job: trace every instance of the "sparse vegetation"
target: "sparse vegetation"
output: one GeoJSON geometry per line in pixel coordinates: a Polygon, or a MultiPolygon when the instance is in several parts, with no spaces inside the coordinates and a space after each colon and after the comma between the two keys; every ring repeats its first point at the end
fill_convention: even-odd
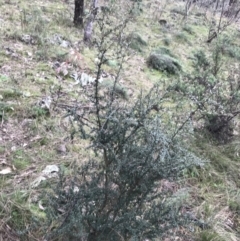
{"type": "Polygon", "coordinates": [[[137,51],[142,52],[145,46],[147,46],[147,42],[137,33],[131,33],[127,38],[128,43],[129,41],[129,46],[133,49],[137,51]]]}
{"type": "Polygon", "coordinates": [[[189,40],[189,39],[185,33],[183,32],[177,32],[175,35],[176,40],[179,42],[183,42],[190,43],[189,40]]]}
{"type": "Polygon", "coordinates": [[[219,241],[224,241],[224,239],[220,237],[219,236],[218,234],[212,231],[205,230],[207,231],[200,232],[199,237],[198,235],[197,241],[216,241],[214,240],[219,241]]]}
{"type": "Polygon", "coordinates": [[[240,213],[240,200],[238,199],[239,200],[229,201],[229,207],[231,211],[238,213],[240,213]]]}
{"type": "Polygon", "coordinates": [[[112,93],[117,96],[126,100],[128,99],[128,95],[127,90],[126,88],[118,84],[114,83],[114,81],[108,80],[104,81],[104,82],[100,84],[100,86],[104,91],[104,89],[106,90],[106,94],[112,93]]]}
{"type": "Polygon", "coordinates": [[[66,229],[73,235],[88,234],[90,239],[82,237],[82,241],[105,240],[107,236],[114,241],[133,239],[138,241],[149,240],[167,240],[173,238],[183,241],[187,240],[208,241],[240,241],[239,174],[240,129],[239,108],[239,62],[240,58],[238,21],[239,15],[239,1],[173,1],[148,1],[144,0],[124,1],[84,1],[84,9],[80,9],[78,18],[74,18],[74,1],[30,1],[0,0],[1,15],[0,20],[0,176],[0,240],[19,241],[43,240],[52,241],[67,240],[66,229]],[[106,147],[93,125],[96,121],[94,82],[81,88],[81,77],[83,73],[99,81],[99,105],[101,114],[98,118],[104,123],[109,123],[104,135],[110,147],[106,147]],[[157,155],[150,155],[150,150],[165,150],[174,162],[178,178],[166,176],[154,183],[152,178],[155,173],[166,173],[174,167],[168,164],[160,168],[152,162],[157,155]],[[191,158],[172,158],[172,152],[178,150],[179,146],[183,147],[185,153],[193,153],[207,161],[204,167],[188,165],[191,158]],[[157,82],[158,92],[154,99],[159,101],[144,118],[140,119],[149,99],[145,97],[157,82]],[[136,138],[124,138],[137,124],[133,121],[127,122],[129,115],[137,120],[151,120],[136,131],[136,138]],[[130,192],[126,185],[133,187],[132,181],[139,177],[140,169],[148,174],[137,186],[136,192],[130,192]],[[94,17],[92,24],[90,41],[83,43],[84,34],[90,15],[94,17]],[[108,150],[107,158],[113,160],[104,170],[104,150],[108,150]],[[178,217],[178,226],[174,226],[168,213],[172,206],[172,217],[178,217]],[[51,165],[55,167],[48,177],[45,168],[51,165]],[[161,221],[170,225],[160,230],[158,225],[161,221]],[[119,145],[125,140],[122,146],[123,152],[115,152],[119,145]],[[47,99],[52,100],[45,107],[40,104],[47,99]],[[69,221],[64,230],[60,225],[65,223],[63,217],[69,221]],[[103,209],[105,193],[110,194],[103,209]],[[109,175],[109,183],[104,182],[106,171],[109,175]],[[185,168],[179,168],[179,162],[184,160],[185,168]],[[149,207],[153,199],[160,201],[149,207]],[[157,115],[159,123],[151,122],[157,115]],[[87,221],[82,223],[79,214],[87,221]],[[59,174],[56,167],[65,172],[59,174]],[[159,135],[158,142],[152,141],[159,135]],[[83,122],[88,124],[82,130],[83,122]],[[140,202],[133,202],[137,196],[140,202]],[[148,195],[138,195],[140,191],[148,195]],[[94,174],[96,179],[88,178],[94,174]],[[76,215],[71,216],[71,209],[76,215]],[[53,214],[50,220],[48,214],[53,214]],[[104,225],[97,225],[103,221],[104,225]]]}
{"type": "Polygon", "coordinates": [[[193,30],[193,28],[189,25],[184,25],[182,28],[184,31],[192,35],[196,34],[195,33],[193,30]]]}
{"type": "Polygon", "coordinates": [[[184,81],[177,84],[177,90],[187,96],[193,104],[195,109],[192,113],[194,115],[199,113],[200,115],[199,119],[203,119],[205,121],[204,126],[219,142],[228,142],[233,135],[234,128],[233,121],[239,114],[239,86],[236,79],[238,75],[235,69],[225,77],[219,74],[223,64],[222,59],[222,52],[217,43],[209,60],[204,51],[199,51],[194,54],[194,60],[193,62],[194,72],[189,75],[185,76],[184,81]]]}
{"type": "Polygon", "coordinates": [[[184,16],[185,16],[185,10],[180,8],[175,8],[175,7],[171,9],[171,12],[174,13],[184,16]]]}

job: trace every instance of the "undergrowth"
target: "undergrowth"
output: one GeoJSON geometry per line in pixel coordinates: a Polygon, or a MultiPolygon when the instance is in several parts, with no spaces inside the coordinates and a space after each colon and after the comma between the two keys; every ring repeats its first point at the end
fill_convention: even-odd
{"type": "MultiPolygon", "coordinates": [[[[117,54],[111,59],[112,53],[107,58],[109,62],[104,63],[102,67],[103,83],[102,95],[113,93],[119,103],[123,101],[128,106],[136,101],[142,88],[144,94],[158,82],[161,94],[171,85],[178,83],[178,93],[168,95],[160,110],[163,125],[169,123],[162,128],[169,134],[180,128],[183,121],[188,120],[182,130],[180,139],[190,151],[208,160],[204,168],[192,167],[183,172],[184,180],[179,184],[172,182],[165,188],[187,187],[190,200],[183,208],[195,220],[202,221],[195,234],[191,228],[181,232],[187,232],[192,239],[201,241],[220,240],[238,240],[240,236],[239,191],[240,186],[239,177],[239,118],[236,112],[239,98],[237,91],[232,91],[238,89],[239,48],[237,31],[233,25],[211,43],[207,44],[209,26],[214,18],[218,21],[218,15],[209,17],[211,10],[205,16],[205,10],[198,7],[190,11],[188,18],[184,20],[185,10],[185,3],[181,1],[170,1],[166,5],[163,0],[156,3],[143,1],[139,2],[140,9],[129,23],[129,28],[124,34],[124,46],[131,46],[130,54],[123,65],[125,69],[119,79],[119,84],[113,88],[114,79],[120,63],[117,54]],[[158,71],[148,67],[148,56],[155,51],[165,59],[173,65],[169,72],[179,75],[171,75],[161,72],[170,68],[160,66],[158,71]],[[199,57],[202,50],[205,54],[207,62],[193,74],[194,70],[193,62],[199,57]],[[201,108],[201,115],[189,115],[196,105],[201,108]],[[214,131],[215,125],[224,122],[223,133],[214,131]],[[131,33],[139,33],[132,42],[127,40],[131,33]],[[208,79],[203,77],[206,71],[216,75],[208,79]],[[226,123],[225,114],[233,113],[234,117],[229,115],[226,123]],[[224,105],[217,105],[219,100],[224,100],[224,105]],[[190,99],[178,94],[185,92],[190,99]],[[218,87],[224,82],[222,93],[218,87]],[[221,57],[220,62],[213,60],[218,60],[217,50],[221,57]],[[183,134],[188,129],[189,136],[183,134]],[[160,26],[160,21],[166,25],[160,26]],[[189,72],[193,78],[188,78],[189,72]]],[[[46,220],[46,201],[41,194],[49,191],[50,183],[55,184],[58,179],[52,178],[42,182],[37,188],[31,186],[48,164],[55,164],[65,169],[67,187],[71,187],[70,180],[83,164],[94,157],[94,153],[88,149],[89,141],[77,139],[79,127],[76,123],[79,117],[70,114],[91,111],[92,105],[83,101],[83,96],[91,90],[92,86],[81,89],[79,79],[83,72],[91,76],[96,76],[97,58],[98,50],[92,46],[85,46],[82,41],[83,30],[74,28],[72,16],[73,12],[73,1],[45,1],[44,3],[23,1],[19,4],[14,0],[0,2],[1,15],[0,20],[1,43],[0,58],[0,183],[1,190],[0,201],[0,240],[41,240],[47,230],[42,225],[46,220]],[[38,105],[48,96],[52,99],[50,109],[45,109],[38,105]]],[[[58,227],[58,223],[52,223],[47,231],[52,231],[58,227]]],[[[96,30],[97,21],[94,34],[98,41],[100,32],[96,30]]],[[[65,210],[58,209],[56,214],[62,216],[65,210]]],[[[86,4],[86,19],[91,8],[86,4]]],[[[64,195],[75,195],[64,191],[64,195]]],[[[120,9],[117,14],[121,20],[120,9]]],[[[113,21],[109,26],[115,26],[113,21]]]]}

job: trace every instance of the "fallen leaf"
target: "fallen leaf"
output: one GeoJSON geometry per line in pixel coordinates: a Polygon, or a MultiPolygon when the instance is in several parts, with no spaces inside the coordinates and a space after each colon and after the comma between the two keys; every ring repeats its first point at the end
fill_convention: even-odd
{"type": "Polygon", "coordinates": [[[32,142],[37,141],[42,139],[42,137],[38,135],[36,136],[31,139],[30,138],[30,142],[32,142]]]}
{"type": "Polygon", "coordinates": [[[32,53],[28,51],[27,52],[28,56],[31,57],[32,57],[32,53]]]}
{"type": "Polygon", "coordinates": [[[35,187],[39,186],[41,182],[46,180],[46,178],[42,176],[41,176],[36,179],[31,183],[31,187],[35,188],[35,187]]]}
{"type": "Polygon", "coordinates": [[[54,172],[58,172],[59,170],[58,166],[56,165],[47,165],[43,171],[41,172],[45,174],[50,174],[54,172]]]}
{"type": "Polygon", "coordinates": [[[28,91],[23,91],[23,96],[26,97],[30,97],[31,95],[32,94],[28,91]]]}
{"type": "Polygon", "coordinates": [[[38,205],[40,210],[45,210],[45,209],[42,205],[41,201],[39,201],[38,205]]]}
{"type": "Polygon", "coordinates": [[[16,146],[12,146],[11,148],[11,152],[12,150],[13,152],[17,150],[17,147],[16,146]]]}
{"type": "Polygon", "coordinates": [[[5,175],[11,173],[12,173],[12,169],[9,167],[6,168],[0,171],[0,173],[1,175],[5,175]]]}
{"type": "Polygon", "coordinates": [[[57,210],[61,213],[65,213],[65,210],[60,208],[58,209],[57,210]]]}

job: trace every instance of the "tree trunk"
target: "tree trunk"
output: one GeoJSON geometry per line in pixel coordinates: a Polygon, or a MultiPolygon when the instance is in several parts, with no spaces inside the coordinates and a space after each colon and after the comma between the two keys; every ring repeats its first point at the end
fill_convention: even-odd
{"type": "Polygon", "coordinates": [[[229,6],[231,6],[235,4],[236,3],[238,2],[235,0],[230,0],[229,2],[229,6]]]}
{"type": "Polygon", "coordinates": [[[189,14],[190,8],[193,2],[193,0],[189,0],[186,2],[185,9],[185,13],[184,20],[187,19],[189,14]]]}
{"type": "Polygon", "coordinates": [[[74,22],[75,26],[78,26],[83,27],[83,23],[84,7],[84,0],[75,0],[75,5],[74,18],[74,22]]]}
{"type": "Polygon", "coordinates": [[[87,21],[84,31],[84,39],[83,37],[84,42],[90,44],[91,42],[91,38],[93,30],[93,26],[95,18],[97,14],[97,12],[98,0],[93,0],[92,6],[92,10],[90,15],[87,21]]]}

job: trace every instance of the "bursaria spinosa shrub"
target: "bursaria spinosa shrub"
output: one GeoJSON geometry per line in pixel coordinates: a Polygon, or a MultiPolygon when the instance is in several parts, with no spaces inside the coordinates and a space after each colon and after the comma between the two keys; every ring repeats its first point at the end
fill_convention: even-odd
{"type": "MultiPolygon", "coordinates": [[[[46,239],[70,241],[76,240],[87,241],[119,241],[152,239],[156,237],[161,237],[180,225],[183,226],[191,221],[181,210],[181,206],[184,201],[179,195],[174,194],[173,190],[161,188],[162,182],[166,180],[173,182],[179,179],[183,170],[194,165],[202,165],[203,161],[183,148],[170,133],[166,131],[167,125],[163,127],[162,120],[164,103],[169,97],[170,90],[163,91],[157,86],[153,87],[146,95],[142,94],[128,102],[126,89],[122,89],[119,83],[124,62],[131,51],[128,51],[129,44],[126,40],[125,31],[133,13],[130,8],[123,8],[118,1],[116,8],[112,7],[111,11],[98,13],[96,17],[96,30],[92,42],[97,51],[96,77],[94,84],[82,91],[81,102],[76,104],[76,108],[69,107],[68,113],[77,124],[78,131],[76,136],[89,141],[88,149],[91,154],[89,160],[76,166],[74,174],[70,177],[62,173],[56,186],[52,186],[52,192],[49,193],[46,206],[49,223],[48,227],[55,227],[47,231],[46,239]],[[115,71],[114,80],[110,87],[103,88],[103,81],[100,85],[100,77],[107,60],[117,60],[118,65],[115,71]],[[80,108],[86,105],[90,108],[80,108]]],[[[178,131],[174,131],[174,137],[178,131]]]]}
{"type": "Polygon", "coordinates": [[[133,105],[123,104],[109,100],[104,108],[95,106],[96,108],[88,119],[91,120],[91,125],[83,116],[79,123],[82,138],[88,138],[91,142],[90,149],[94,150],[95,156],[79,167],[71,181],[62,175],[58,184],[54,190],[56,194],[50,195],[48,210],[49,220],[55,220],[55,231],[49,235],[57,240],[86,240],[90,241],[111,240],[139,240],[150,239],[161,236],[179,225],[185,225],[189,221],[187,216],[179,211],[183,200],[179,199],[169,190],[161,190],[160,186],[161,180],[177,180],[183,170],[193,165],[202,165],[202,161],[165,135],[161,125],[161,114],[158,108],[161,103],[159,88],[155,87],[145,96],[141,95],[133,105]]]}

